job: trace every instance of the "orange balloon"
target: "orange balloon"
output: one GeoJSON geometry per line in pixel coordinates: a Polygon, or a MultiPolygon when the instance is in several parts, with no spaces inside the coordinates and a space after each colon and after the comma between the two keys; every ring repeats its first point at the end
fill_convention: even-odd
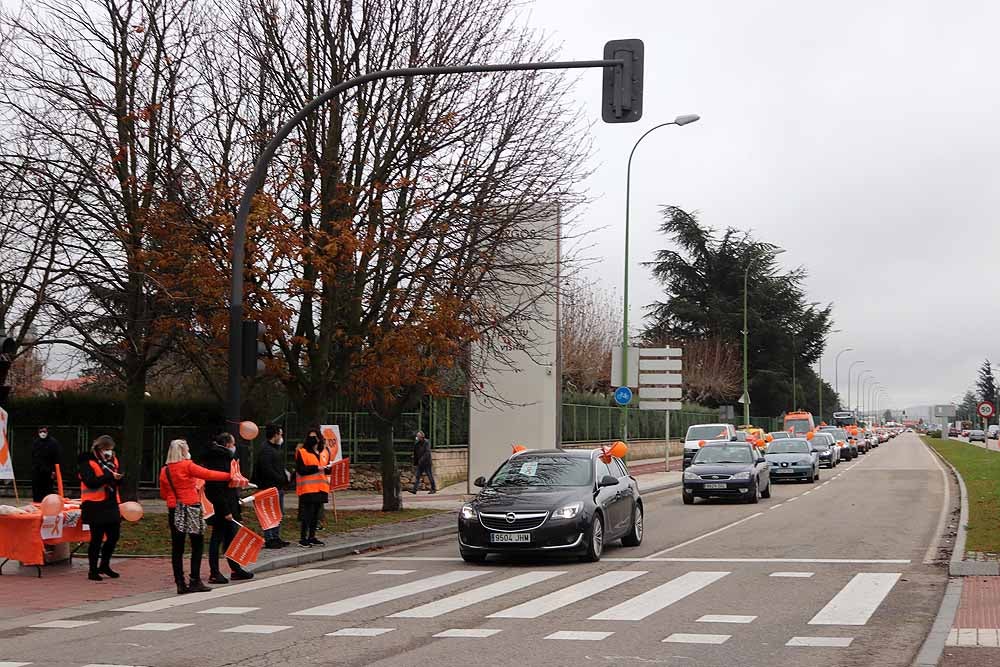
{"type": "Polygon", "coordinates": [[[259,430],[256,424],[251,421],[242,421],[239,426],[239,432],[241,437],[246,440],[253,440],[259,435],[259,430]]]}
{"type": "Polygon", "coordinates": [[[765,437],[765,441],[768,443],[772,442],[774,439],[772,435],[768,434],[765,437]]]}
{"type": "Polygon", "coordinates": [[[60,514],[63,510],[63,501],[57,494],[49,494],[42,499],[41,506],[41,513],[45,516],[55,516],[60,514]]]}
{"type": "Polygon", "coordinates": [[[527,448],[523,445],[518,444],[514,444],[513,446],[512,444],[512,453],[516,454],[517,453],[524,451],[526,451],[527,448]]]}
{"type": "Polygon", "coordinates": [[[814,432],[811,431],[806,434],[806,439],[808,440],[812,440],[814,437],[814,432]]]}
{"type": "Polygon", "coordinates": [[[704,447],[706,443],[706,441],[705,440],[701,440],[698,442],[698,446],[700,447],[704,447]]]}
{"type": "Polygon", "coordinates": [[[620,441],[615,441],[612,445],[608,453],[614,457],[622,458],[626,455],[628,451],[628,447],[624,442],[620,441]]]}
{"type": "Polygon", "coordinates": [[[119,508],[122,516],[125,520],[132,522],[139,521],[143,516],[144,512],[142,507],[138,502],[132,501],[131,501],[120,504],[119,508]]]}

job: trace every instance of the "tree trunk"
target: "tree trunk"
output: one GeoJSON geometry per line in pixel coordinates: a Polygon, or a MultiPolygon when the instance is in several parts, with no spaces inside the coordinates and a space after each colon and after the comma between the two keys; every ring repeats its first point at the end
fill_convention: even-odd
{"type": "Polygon", "coordinates": [[[144,405],[146,386],[146,374],[144,370],[130,374],[126,389],[123,443],[118,443],[118,454],[124,474],[122,492],[122,500],[137,500],[144,441],[144,405]]]}
{"type": "Polygon", "coordinates": [[[403,509],[401,496],[400,475],[397,468],[393,443],[393,427],[391,423],[378,419],[376,425],[381,464],[383,503],[382,512],[399,511],[403,509]]]}

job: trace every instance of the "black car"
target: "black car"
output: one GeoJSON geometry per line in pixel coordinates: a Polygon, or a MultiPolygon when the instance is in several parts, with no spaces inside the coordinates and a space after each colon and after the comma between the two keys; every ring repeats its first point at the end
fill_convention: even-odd
{"type": "Polygon", "coordinates": [[[495,471],[489,480],[481,476],[473,482],[482,489],[474,500],[461,508],[458,521],[460,554],[466,562],[483,562],[489,553],[560,553],[578,555],[589,561],[600,560],[605,545],[619,538],[624,546],[639,546],[643,535],[643,504],[637,483],[620,459],[612,457],[606,462],[600,450],[555,450],[528,450],[514,454],[495,471]]]}
{"type": "Polygon", "coordinates": [[[746,443],[724,443],[708,444],[698,450],[691,464],[683,473],[682,497],[684,504],[693,504],[696,497],[709,498],[713,497],[741,499],[751,503],[757,503],[761,497],[768,499],[771,495],[769,464],[758,450],[746,443]]]}

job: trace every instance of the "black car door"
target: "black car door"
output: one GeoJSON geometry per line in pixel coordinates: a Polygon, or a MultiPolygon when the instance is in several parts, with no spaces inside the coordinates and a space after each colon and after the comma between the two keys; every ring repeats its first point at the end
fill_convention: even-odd
{"type": "Polygon", "coordinates": [[[622,500],[623,518],[622,531],[625,532],[630,529],[637,501],[636,485],[634,486],[626,466],[622,460],[615,458],[612,462],[611,466],[613,473],[617,473],[619,480],[619,485],[622,492],[622,500]]]}
{"type": "Polygon", "coordinates": [[[621,529],[623,506],[622,482],[611,468],[599,458],[595,458],[595,482],[598,486],[597,503],[604,511],[605,521],[605,540],[614,539],[610,536],[619,534],[621,529]],[[606,476],[611,476],[619,480],[615,486],[600,487],[600,482],[606,476]]]}

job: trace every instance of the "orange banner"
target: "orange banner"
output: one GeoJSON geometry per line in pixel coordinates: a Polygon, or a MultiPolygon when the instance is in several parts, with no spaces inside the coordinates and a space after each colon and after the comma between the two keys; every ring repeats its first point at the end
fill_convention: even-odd
{"type": "Polygon", "coordinates": [[[281,523],[282,515],[277,488],[270,488],[253,495],[253,505],[255,513],[262,529],[267,530],[277,527],[281,523]]]}
{"type": "Polygon", "coordinates": [[[205,491],[205,481],[200,479],[195,479],[195,487],[199,493],[200,502],[203,508],[203,516],[205,520],[207,520],[214,516],[214,506],[207,498],[205,491]]]}
{"type": "Polygon", "coordinates": [[[241,524],[239,530],[226,551],[225,556],[243,566],[246,566],[256,562],[260,552],[264,544],[263,538],[241,524]]]}
{"type": "Polygon", "coordinates": [[[350,458],[345,458],[333,463],[330,472],[330,485],[331,491],[344,490],[349,488],[350,484],[350,458]]]}

